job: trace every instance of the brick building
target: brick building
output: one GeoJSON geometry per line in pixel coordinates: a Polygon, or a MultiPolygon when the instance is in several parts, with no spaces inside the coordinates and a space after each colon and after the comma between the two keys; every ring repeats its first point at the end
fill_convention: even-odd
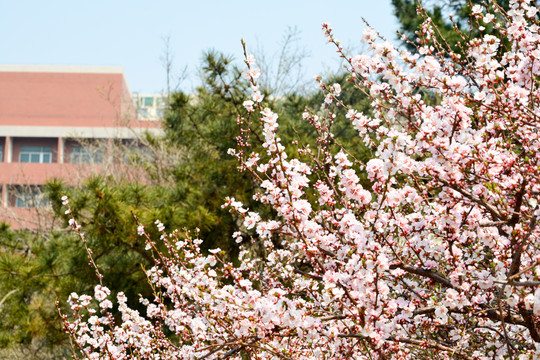
{"type": "Polygon", "coordinates": [[[53,176],[74,184],[79,179],[101,171],[104,163],[111,155],[108,150],[115,143],[137,146],[136,141],[144,131],[161,133],[160,122],[155,120],[141,120],[121,68],[116,67],[38,66],[0,66],[0,169],[1,205],[0,220],[8,220],[16,228],[35,227],[36,208],[44,205],[40,199],[41,186],[53,176]]]}

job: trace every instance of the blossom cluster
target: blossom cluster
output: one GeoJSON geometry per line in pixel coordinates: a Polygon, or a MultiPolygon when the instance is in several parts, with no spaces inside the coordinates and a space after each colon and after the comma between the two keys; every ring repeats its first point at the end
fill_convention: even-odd
{"type": "MultiPolygon", "coordinates": [[[[167,235],[158,221],[166,253],[151,246],[157,265],[147,272],[156,297],[141,300],[148,310],[144,316],[128,308],[122,294],[118,298],[121,322],[111,316],[107,290],[99,286],[92,297],[74,294],[69,298],[76,320],[66,320],[66,328],[85,358],[106,359],[243,359],[403,359],[540,359],[540,238],[538,197],[540,193],[540,86],[540,28],[533,22],[535,7],[525,0],[512,0],[506,17],[492,14],[478,4],[472,10],[472,18],[499,29],[498,36],[488,35],[469,40],[465,58],[437,42],[430,19],[422,25],[419,54],[413,54],[380,40],[372,28],[363,33],[370,53],[351,57],[344,54],[327,23],[322,26],[326,37],[347,61],[352,82],[371,99],[372,113],[365,114],[341,101],[342,87],[320,83],[326,96],[320,112],[305,111],[303,118],[316,128],[318,151],[302,149],[303,157],[289,157],[278,134],[278,115],[265,105],[255,81],[259,73],[253,57],[247,57],[245,75],[253,87],[253,97],[244,103],[249,118],[240,118],[239,122],[259,121],[265,154],[249,153],[244,139],[240,160],[261,184],[255,199],[272,207],[277,217],[268,220],[230,197],[224,206],[243,219],[243,226],[264,249],[264,258],[253,256],[247,247],[240,254],[238,266],[221,259],[219,248],[204,255],[199,248],[201,240],[174,232],[167,235]],[[345,149],[334,150],[330,126],[338,111],[342,111],[375,156],[365,164],[351,158],[345,149]],[[428,93],[439,100],[428,102],[421,94],[428,93]],[[367,177],[369,188],[360,180],[362,173],[367,177]],[[510,45],[503,49],[502,40],[510,45]]],[[[233,236],[241,243],[240,232],[233,236]]]]}

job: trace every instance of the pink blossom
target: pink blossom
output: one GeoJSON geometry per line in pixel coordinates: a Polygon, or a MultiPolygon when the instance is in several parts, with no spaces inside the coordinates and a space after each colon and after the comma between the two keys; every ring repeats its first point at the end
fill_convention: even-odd
{"type": "Polygon", "coordinates": [[[110,290],[106,287],[104,287],[100,285],[96,285],[94,290],[95,294],[94,296],[96,300],[101,301],[105,300],[108,295],[110,295],[110,290]]]}
{"type": "MultiPolygon", "coordinates": [[[[125,295],[118,294],[118,317],[111,310],[110,291],[102,285],[95,286],[95,302],[88,296],[72,293],[68,300],[73,316],[65,317],[65,329],[87,358],[194,359],[250,356],[259,359],[367,359],[412,360],[420,358],[447,359],[530,359],[539,353],[540,264],[537,196],[540,192],[540,137],[538,129],[540,62],[538,26],[526,16],[537,13],[530,1],[511,1],[509,11],[503,16],[484,14],[481,6],[472,7],[473,25],[482,19],[492,23],[497,35],[484,35],[463,44],[467,54],[454,53],[437,37],[432,20],[427,18],[418,30],[419,54],[399,52],[370,29],[365,30],[366,54],[349,58],[327,24],[323,25],[324,34],[347,62],[354,87],[328,86],[318,77],[325,101],[317,111],[305,111],[301,117],[315,128],[312,148],[282,143],[278,131],[280,118],[272,109],[255,105],[263,98],[254,80],[253,59],[246,58],[253,95],[244,105],[261,111],[237,121],[246,132],[231,152],[256,181],[253,199],[260,202],[261,212],[250,211],[239,201],[227,196],[224,206],[246,235],[237,230],[233,235],[240,249],[238,258],[231,261],[218,249],[206,251],[201,239],[176,232],[161,237],[155,255],[158,263],[146,271],[154,296],[139,301],[146,310],[142,315],[128,306],[125,295]],[[345,114],[370,152],[369,159],[355,158],[356,149],[343,149],[330,124],[345,114]],[[373,106],[363,114],[337,98],[355,87],[373,106]],[[259,155],[247,146],[255,133],[267,153],[259,155]]],[[[74,219],[70,226],[79,228],[74,219]]]]}
{"type": "Polygon", "coordinates": [[[489,14],[489,13],[485,15],[483,19],[483,22],[487,24],[492,22],[494,20],[495,16],[493,14],[489,14]]]}
{"type": "Polygon", "coordinates": [[[252,112],[254,111],[253,104],[254,106],[254,102],[250,100],[247,100],[243,102],[243,105],[248,112],[252,112]]]}

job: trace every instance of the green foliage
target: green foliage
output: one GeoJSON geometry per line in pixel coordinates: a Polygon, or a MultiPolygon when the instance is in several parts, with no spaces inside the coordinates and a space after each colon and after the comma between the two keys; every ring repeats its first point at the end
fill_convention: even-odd
{"type": "MultiPolygon", "coordinates": [[[[130,306],[138,308],[138,295],[150,296],[143,269],[153,265],[151,254],[145,250],[144,238],[138,235],[135,214],[153,239],[159,239],[160,234],[153,223],[158,218],[167,229],[198,229],[205,249],[220,247],[234,260],[238,247],[232,238],[232,233],[242,229],[240,221],[221,207],[226,196],[232,196],[269,218],[271,214],[252,200],[252,195],[259,190],[248,172],[239,172],[237,159],[228,154],[228,149],[236,147],[236,137],[241,134],[236,118],[247,114],[242,104],[249,96],[249,85],[230,59],[216,52],[205,54],[201,70],[202,82],[194,94],[176,93],[171,95],[164,123],[166,138],[147,137],[139,140],[146,144],[147,152],[132,158],[130,173],[141,176],[121,176],[113,168],[108,172],[116,176],[96,176],[88,179],[79,187],[71,187],[59,180],[50,180],[46,190],[56,218],[66,227],[69,218],[61,201],[62,194],[68,195],[73,215],[82,226],[86,238],[107,285],[114,292],[122,289],[130,300],[130,306]]],[[[5,226],[0,228],[0,302],[5,295],[2,311],[7,315],[0,319],[0,347],[12,347],[18,344],[28,347],[37,340],[43,345],[66,345],[67,338],[63,335],[54,302],[58,299],[63,305],[71,292],[91,293],[97,281],[94,271],[88,264],[88,257],[77,234],[68,231],[36,232],[14,231],[5,226]]],[[[315,144],[316,135],[311,125],[301,118],[306,107],[321,112],[329,110],[320,107],[324,99],[320,92],[308,96],[295,94],[275,98],[266,92],[265,101],[280,114],[280,135],[291,153],[297,151],[292,139],[297,139],[304,144],[315,144]]],[[[335,141],[349,145],[355,157],[367,162],[370,156],[342,111],[336,111],[337,115],[333,126],[338,137],[335,141]]],[[[334,76],[329,83],[340,83],[346,95],[356,93],[345,89],[355,85],[344,76],[334,76]]],[[[368,107],[369,101],[362,97],[342,99],[360,111],[368,107]]],[[[256,139],[251,148],[264,156],[265,150],[256,139]]]]}
{"type": "MultiPolygon", "coordinates": [[[[399,31],[411,42],[403,42],[409,49],[416,52],[416,47],[419,45],[417,33],[426,18],[430,17],[433,24],[439,29],[435,32],[435,36],[440,43],[446,44],[455,52],[462,55],[466,54],[467,43],[470,39],[488,34],[493,35],[497,35],[498,30],[493,28],[491,24],[478,23],[476,20],[471,20],[471,10],[473,5],[485,5],[486,2],[482,0],[435,0],[431,1],[405,0],[392,0],[392,4],[394,8],[394,14],[399,22],[400,27],[399,31]],[[419,4],[423,6],[420,11],[416,10],[419,4]],[[481,26],[485,28],[481,33],[479,29],[481,26]]],[[[488,2],[488,10],[493,13],[499,13],[500,14],[509,9],[509,0],[498,0],[494,2],[488,2]]]]}
{"type": "Polygon", "coordinates": [[[233,196],[251,206],[256,206],[251,199],[254,189],[254,184],[249,174],[237,172],[238,162],[234,157],[228,154],[228,149],[236,147],[236,138],[240,133],[236,119],[239,114],[246,113],[242,105],[247,95],[248,85],[241,77],[241,73],[225,55],[209,52],[204,57],[202,71],[202,85],[196,89],[195,94],[190,95],[180,92],[171,95],[169,107],[165,117],[165,128],[167,138],[185,151],[186,160],[176,165],[172,170],[174,174],[176,199],[175,204],[183,204],[183,210],[186,214],[181,225],[191,229],[198,227],[201,231],[200,237],[205,240],[204,248],[220,247],[233,255],[236,247],[230,240],[233,232],[237,230],[238,225],[228,211],[221,208],[226,196],[233,196]]]}
{"type": "Polygon", "coordinates": [[[0,349],[12,344],[28,344],[37,339],[41,339],[45,345],[53,346],[65,342],[54,301],[57,297],[59,289],[79,288],[77,279],[80,274],[79,269],[74,263],[85,263],[80,261],[81,255],[81,249],[77,242],[71,237],[61,233],[38,234],[27,231],[13,231],[5,224],[0,227],[0,307],[3,315],[0,319],[0,349]]]}

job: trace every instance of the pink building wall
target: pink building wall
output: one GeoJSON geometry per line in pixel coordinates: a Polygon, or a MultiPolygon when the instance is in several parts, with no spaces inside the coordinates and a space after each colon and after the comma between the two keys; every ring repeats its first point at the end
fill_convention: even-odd
{"type": "Polygon", "coordinates": [[[10,189],[42,185],[52,177],[64,179],[68,184],[75,184],[83,178],[100,172],[104,167],[99,164],[70,164],[70,155],[74,146],[80,146],[76,139],[70,139],[72,133],[82,133],[83,143],[90,142],[112,143],[113,139],[125,140],[122,136],[130,137],[134,130],[143,130],[147,129],[159,131],[162,124],[158,121],[145,121],[136,118],[136,110],[125,78],[120,68],[26,66],[0,66],[0,142],[4,156],[0,160],[0,184],[3,213],[0,213],[0,220],[7,220],[16,228],[32,227],[37,220],[30,215],[38,212],[22,208],[14,208],[15,201],[13,196],[8,193],[10,189]],[[35,163],[19,163],[20,146],[50,146],[52,150],[52,163],[45,164],[35,163]],[[22,223],[13,221],[13,214],[23,215],[22,223]],[[114,132],[121,134],[119,138],[114,138],[114,132]]]}
{"type": "Polygon", "coordinates": [[[129,100],[125,98],[123,75],[119,74],[98,74],[15,72],[0,72],[0,124],[4,125],[65,126],[118,126],[118,117],[122,117],[121,110],[129,109],[129,104],[121,105],[129,100]]]}

